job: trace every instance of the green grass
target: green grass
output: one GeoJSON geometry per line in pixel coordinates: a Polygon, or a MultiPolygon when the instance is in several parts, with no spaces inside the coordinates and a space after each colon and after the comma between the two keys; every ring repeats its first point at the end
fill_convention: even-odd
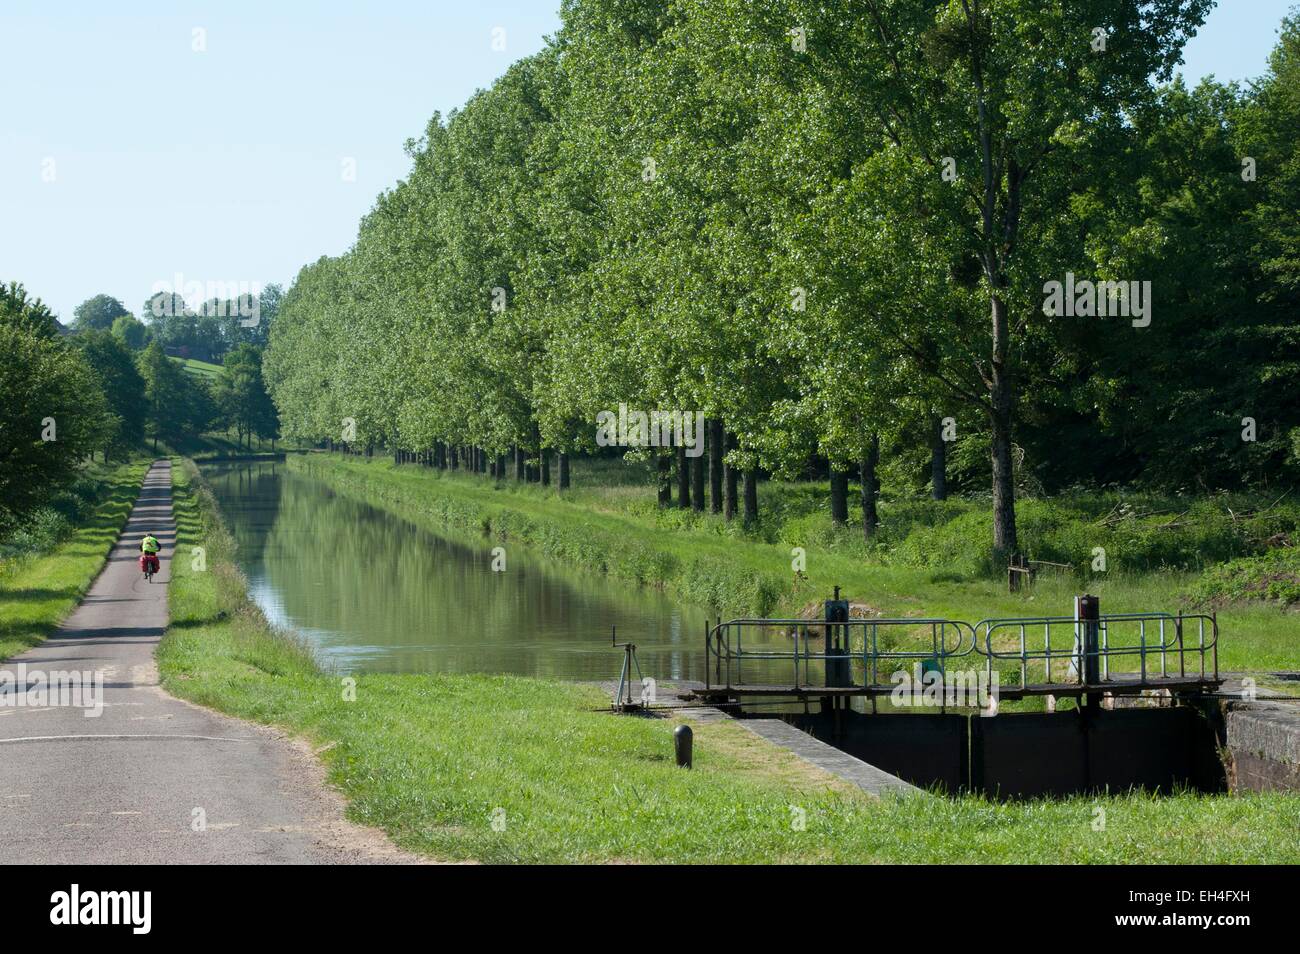
{"type": "Polygon", "coordinates": [[[0,568],[0,659],[6,659],[46,639],[76,606],[99,572],[139,493],[147,463],[140,458],[130,462],[111,466],[88,464],[88,472],[102,487],[98,505],[50,552],[32,557],[14,559],[0,568]]]}
{"type": "Polygon", "coordinates": [[[592,687],[507,676],[378,674],[356,676],[354,684],[319,671],[301,642],[272,630],[248,600],[214,501],[189,465],[174,467],[179,553],[170,590],[173,623],[157,653],[166,690],[196,702],[302,734],[319,747],[331,780],[347,796],[351,818],[383,828],[402,847],[443,859],[497,862],[884,862],[1205,863],[1300,862],[1300,799],[1280,794],[1151,796],[1138,794],[1001,804],[975,797],[872,800],[731,723],[696,726],[696,767],[689,773],[672,765],[672,720],[617,717],[602,710],[609,700],[592,687]],[[185,555],[194,544],[206,546],[207,568],[198,571],[185,555]],[[792,806],[806,812],[806,830],[794,830],[792,806]],[[1093,831],[1098,806],[1105,810],[1105,830],[1093,831]],[[505,830],[493,830],[492,817],[500,808],[505,830]]]}
{"type": "Polygon", "coordinates": [[[173,357],[170,359],[181,365],[186,372],[207,379],[214,378],[220,375],[222,371],[222,365],[193,359],[185,359],[173,357]]]}
{"type": "MultiPolygon", "coordinates": [[[[289,466],[325,480],[334,488],[434,528],[445,527],[523,543],[548,556],[635,583],[660,586],[684,600],[729,616],[791,613],[810,602],[828,597],[834,585],[889,617],[925,616],[976,622],[988,618],[1070,615],[1073,595],[1084,591],[1099,595],[1105,613],[1174,612],[1186,606],[1185,595],[1199,578],[1195,570],[1170,569],[1142,572],[1117,568],[1082,579],[1076,576],[1041,577],[1032,591],[1010,595],[1003,579],[882,559],[847,543],[809,533],[805,543],[806,573],[797,578],[791,567],[790,522],[808,518],[807,506],[792,504],[789,497],[810,495],[807,485],[767,487],[766,491],[776,526],[747,533],[717,517],[656,508],[646,486],[606,479],[609,462],[601,462],[593,478],[601,483],[561,494],[552,489],[392,463],[388,459],[309,454],[289,456],[289,466]]],[[[1294,670],[1300,657],[1300,616],[1267,604],[1238,604],[1219,609],[1221,671],[1294,670]]],[[[967,513],[971,505],[955,502],[940,507],[967,513]]]]}
{"type": "Polygon", "coordinates": [[[1194,590],[1205,602],[1217,605],[1229,605],[1262,602],[1285,608],[1300,604],[1300,551],[1292,546],[1230,561],[1208,570],[1198,582],[1194,590]]]}

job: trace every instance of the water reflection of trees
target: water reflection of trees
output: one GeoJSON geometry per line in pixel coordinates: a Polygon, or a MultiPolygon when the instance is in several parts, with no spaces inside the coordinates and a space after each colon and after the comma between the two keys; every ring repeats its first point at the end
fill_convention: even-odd
{"type": "Polygon", "coordinates": [[[267,533],[274,523],[280,498],[280,483],[283,467],[276,460],[208,465],[203,467],[203,474],[217,497],[229,528],[239,548],[238,557],[243,566],[259,565],[264,558],[267,533]]]}
{"type": "Polygon", "coordinates": [[[704,609],[682,609],[659,592],[625,587],[601,576],[543,564],[511,547],[505,573],[491,572],[491,540],[477,545],[444,538],[349,497],[331,493],[323,483],[265,465],[252,464],[212,479],[222,503],[235,498],[228,515],[241,548],[241,563],[255,554],[262,577],[275,594],[288,618],[318,633],[324,647],[356,658],[361,667],[394,671],[493,671],[565,678],[604,678],[616,675],[622,658],[607,645],[611,625],[640,645],[647,676],[702,678],[704,609]]]}

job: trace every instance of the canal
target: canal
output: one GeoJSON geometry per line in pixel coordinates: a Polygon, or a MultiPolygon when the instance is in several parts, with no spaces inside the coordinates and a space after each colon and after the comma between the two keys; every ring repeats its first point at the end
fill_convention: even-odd
{"type": "Polygon", "coordinates": [[[505,571],[493,571],[493,540],[450,539],[332,490],[326,483],[287,468],[279,461],[213,463],[203,467],[238,545],[237,558],[250,583],[250,595],[272,622],[307,636],[326,665],[341,672],[460,672],[505,673],[570,680],[616,678],[623,655],[610,647],[610,629],[616,625],[619,639],[635,641],[644,674],[659,679],[703,679],[703,629],[710,611],[674,601],[658,591],[614,581],[598,573],[557,566],[517,547],[507,548],[505,571]]]}

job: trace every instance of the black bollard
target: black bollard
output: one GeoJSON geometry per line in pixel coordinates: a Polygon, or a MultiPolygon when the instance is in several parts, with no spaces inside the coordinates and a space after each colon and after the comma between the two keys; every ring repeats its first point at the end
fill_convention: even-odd
{"type": "Polygon", "coordinates": [[[692,768],[692,760],[693,732],[690,726],[684,724],[678,726],[674,731],[674,744],[677,767],[692,768]]]}

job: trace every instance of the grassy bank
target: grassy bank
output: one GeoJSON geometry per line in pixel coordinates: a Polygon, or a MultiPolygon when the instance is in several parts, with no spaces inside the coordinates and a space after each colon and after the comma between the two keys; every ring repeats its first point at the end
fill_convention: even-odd
{"type": "Polygon", "coordinates": [[[80,482],[88,502],[85,513],[59,532],[48,548],[40,547],[34,553],[20,551],[0,562],[0,659],[6,659],[44,640],[76,606],[99,572],[139,493],[148,462],[141,458],[117,465],[89,464],[80,482]]]}
{"type": "MultiPolygon", "coordinates": [[[[889,617],[922,616],[975,621],[986,618],[1069,614],[1072,595],[1085,590],[1100,595],[1105,612],[1176,611],[1200,575],[1195,569],[1137,570],[1113,569],[1084,580],[1071,576],[1041,578],[1032,592],[1008,594],[1005,581],[937,565],[939,556],[961,550],[956,542],[934,544],[935,566],[923,566],[865,551],[825,527],[810,529],[806,540],[792,528],[811,523],[806,489],[768,488],[774,525],[750,535],[711,516],[656,509],[641,486],[621,485],[600,473],[605,485],[565,493],[520,484],[341,455],[291,455],[287,466],[327,481],[331,487],[425,525],[521,543],[545,555],[632,582],[663,587],[677,597],[728,616],[793,612],[810,601],[827,597],[835,585],[889,617]],[[797,577],[790,565],[795,544],[806,553],[806,571],[797,577]]],[[[1219,665],[1226,670],[1266,671],[1297,668],[1300,616],[1273,605],[1238,604],[1218,610],[1223,634],[1219,665]]],[[[895,538],[910,540],[898,515],[895,538]]],[[[1260,518],[1261,528],[1273,528],[1277,517],[1260,518]]],[[[938,506],[951,510],[973,506],[954,502],[938,506]]],[[[1204,538],[1210,531],[1198,527],[1189,537],[1204,538]]],[[[1180,552],[1187,547],[1181,542],[1163,546],[1180,552]]],[[[934,529],[922,521],[922,536],[934,529]]],[[[1230,553],[1226,535],[1219,545],[1230,553]]]]}
{"type": "Polygon", "coordinates": [[[193,701],[300,733],[319,746],[331,779],[347,796],[354,819],[381,827],[401,846],[439,858],[501,862],[582,861],[691,862],[1186,862],[1300,861],[1293,833],[1300,824],[1300,799],[1282,795],[1149,797],[1140,795],[1003,805],[976,798],[870,799],[733,724],[696,726],[696,768],[688,773],[672,765],[672,720],[621,718],[601,711],[608,699],[591,687],[505,676],[359,675],[354,682],[318,671],[303,645],[272,630],[248,602],[214,501],[185,466],[174,467],[179,547],[206,546],[206,569],[178,559],[170,593],[173,622],[157,654],[166,690],[193,701]],[[1106,809],[1105,831],[1092,830],[1097,805],[1106,809]],[[791,823],[804,811],[804,831],[791,823]]]}

